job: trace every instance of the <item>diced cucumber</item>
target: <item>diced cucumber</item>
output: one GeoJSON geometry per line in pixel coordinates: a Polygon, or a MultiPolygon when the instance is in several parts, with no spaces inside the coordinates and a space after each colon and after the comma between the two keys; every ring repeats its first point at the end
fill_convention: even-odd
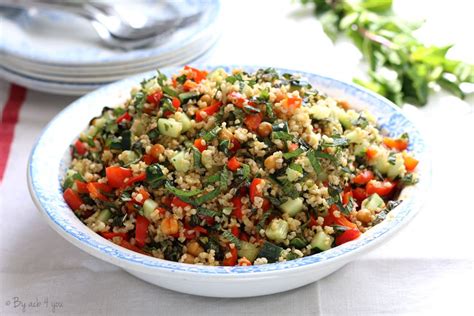
{"type": "Polygon", "coordinates": [[[200,93],[197,91],[188,91],[190,92],[185,92],[178,95],[180,96],[178,96],[181,102],[181,104],[186,104],[189,100],[196,99],[200,96],[200,93]]]}
{"type": "Polygon", "coordinates": [[[377,155],[368,163],[371,165],[378,171],[383,174],[387,173],[390,167],[390,165],[388,161],[388,153],[384,150],[380,148],[377,148],[377,155]]]}
{"type": "Polygon", "coordinates": [[[127,165],[137,160],[138,158],[137,154],[133,151],[127,150],[125,150],[118,156],[119,160],[123,162],[126,166],[127,165]]]}
{"type": "Polygon", "coordinates": [[[172,158],[171,157],[171,162],[177,171],[183,172],[187,172],[190,169],[191,165],[191,161],[187,159],[186,160],[185,154],[184,152],[180,152],[177,154],[172,158]]]}
{"type": "Polygon", "coordinates": [[[105,209],[101,211],[100,212],[97,218],[97,220],[98,220],[105,223],[111,218],[112,214],[110,210],[106,209],[105,209]]]}
{"type": "Polygon", "coordinates": [[[183,128],[182,123],[178,122],[173,119],[169,119],[161,118],[159,119],[158,120],[158,127],[161,134],[164,135],[171,137],[176,138],[181,134],[183,128]]]}
{"type": "Polygon", "coordinates": [[[249,242],[243,241],[241,241],[240,244],[241,246],[238,252],[239,257],[244,257],[248,259],[248,260],[252,262],[256,259],[259,252],[259,247],[256,245],[249,242]]]}
{"type": "Polygon", "coordinates": [[[392,179],[396,178],[398,176],[402,177],[405,174],[406,170],[404,164],[404,160],[401,153],[397,153],[396,155],[395,153],[395,160],[394,164],[389,164],[389,166],[387,172],[387,176],[392,179]]]}
{"type": "Polygon", "coordinates": [[[260,258],[266,258],[268,262],[268,263],[272,263],[278,261],[281,254],[283,250],[284,249],[280,247],[269,242],[265,242],[261,248],[258,254],[259,259],[260,258]]]}
{"type": "Polygon", "coordinates": [[[309,113],[310,117],[316,119],[321,120],[329,118],[331,114],[331,110],[328,107],[321,105],[316,104],[316,105],[309,108],[309,113]]]}
{"type": "Polygon", "coordinates": [[[150,219],[150,217],[153,212],[158,206],[158,205],[155,201],[151,199],[147,199],[143,204],[143,210],[144,216],[148,219],[150,219]]]}
{"type": "Polygon", "coordinates": [[[331,236],[322,231],[320,231],[314,236],[310,243],[312,248],[317,248],[322,251],[324,251],[330,249],[334,240],[335,239],[331,236]]]}
{"type": "Polygon", "coordinates": [[[90,125],[87,130],[84,132],[80,134],[80,139],[85,142],[86,142],[90,139],[94,138],[97,133],[99,132],[99,128],[93,125],[90,125]]]}
{"type": "Polygon", "coordinates": [[[291,217],[293,217],[303,209],[303,198],[299,197],[295,199],[289,199],[284,203],[279,206],[282,211],[287,214],[291,217]]]}
{"type": "Polygon", "coordinates": [[[106,122],[106,119],[102,117],[95,119],[93,123],[93,125],[99,129],[101,129],[105,126],[106,122]]]}
{"type": "Polygon", "coordinates": [[[287,168],[286,170],[286,174],[289,181],[294,182],[298,180],[299,178],[303,177],[303,174],[294,169],[290,168],[287,168]]]}
{"type": "Polygon", "coordinates": [[[192,126],[191,121],[185,113],[181,112],[176,112],[174,116],[175,120],[182,124],[182,128],[181,132],[187,132],[192,126]]]}
{"type": "Polygon", "coordinates": [[[160,87],[156,79],[157,78],[153,78],[149,80],[144,84],[143,88],[147,94],[150,94],[152,92],[154,92],[160,87]]]}
{"type": "Polygon", "coordinates": [[[360,128],[356,128],[346,133],[344,136],[350,143],[354,143],[359,144],[363,143],[363,142],[366,137],[366,132],[360,128]]]}
{"type": "Polygon", "coordinates": [[[135,119],[130,129],[133,134],[139,136],[145,133],[145,128],[144,124],[141,120],[137,119],[135,119]]]}
{"type": "Polygon", "coordinates": [[[265,231],[266,236],[270,239],[277,242],[280,242],[286,239],[288,232],[288,224],[285,220],[281,219],[274,219],[269,225],[265,231]]]}
{"type": "Polygon", "coordinates": [[[362,204],[362,208],[367,209],[371,211],[376,211],[384,208],[385,207],[385,203],[383,199],[376,193],[373,194],[364,200],[363,200],[362,204]]]}
{"type": "Polygon", "coordinates": [[[345,110],[340,109],[337,113],[338,119],[345,129],[349,129],[353,127],[353,122],[358,118],[359,114],[353,110],[343,111],[345,110]]]}
{"type": "Polygon", "coordinates": [[[223,68],[219,68],[217,69],[216,69],[207,75],[207,78],[212,81],[214,81],[218,83],[220,83],[228,76],[226,72],[223,68]]]}

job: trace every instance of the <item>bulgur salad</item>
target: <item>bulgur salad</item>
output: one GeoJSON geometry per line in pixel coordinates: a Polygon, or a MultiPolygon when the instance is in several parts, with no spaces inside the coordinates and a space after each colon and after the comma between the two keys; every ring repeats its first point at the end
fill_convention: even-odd
{"type": "Polygon", "coordinates": [[[64,199],[81,221],[104,238],[133,251],[163,259],[193,264],[234,266],[271,263],[299,258],[327,250],[353,240],[384,219],[400,201],[396,199],[401,189],[418,181],[415,171],[418,161],[407,152],[409,137],[406,133],[396,138],[384,136],[371,112],[354,110],[347,102],[334,99],[317,90],[297,74],[279,73],[270,67],[250,74],[236,68],[231,74],[219,69],[208,72],[187,66],[170,78],[159,72],[132,90],[130,98],[117,108],[104,108],[101,115],[92,119],[88,127],[72,145],[72,161],[63,182],[64,199]]]}

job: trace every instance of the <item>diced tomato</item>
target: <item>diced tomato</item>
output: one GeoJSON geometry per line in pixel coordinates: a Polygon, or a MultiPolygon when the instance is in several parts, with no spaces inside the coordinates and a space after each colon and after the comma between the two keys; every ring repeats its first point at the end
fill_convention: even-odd
{"type": "Polygon", "coordinates": [[[395,183],[388,180],[384,180],[383,182],[375,180],[372,180],[367,183],[366,187],[366,191],[369,196],[375,193],[376,193],[381,196],[385,196],[390,194],[394,188],[395,187],[395,183]]]}
{"type": "Polygon", "coordinates": [[[388,147],[392,149],[397,149],[395,150],[401,151],[405,150],[408,146],[408,140],[403,138],[395,139],[387,137],[383,139],[383,143],[388,147]]]}
{"type": "Polygon", "coordinates": [[[217,112],[218,112],[220,107],[222,104],[222,103],[216,100],[212,100],[211,105],[200,110],[196,112],[195,119],[198,122],[202,121],[209,116],[211,116],[217,112]]]}
{"type": "Polygon", "coordinates": [[[117,123],[121,123],[123,121],[131,121],[132,119],[132,118],[128,112],[125,112],[125,113],[118,117],[116,121],[117,123]]]}
{"type": "Polygon", "coordinates": [[[203,70],[199,70],[195,68],[189,66],[185,66],[184,68],[185,70],[189,70],[191,71],[190,75],[186,76],[189,78],[187,79],[192,79],[197,83],[199,83],[207,77],[208,73],[208,72],[203,70]]]}
{"type": "Polygon", "coordinates": [[[302,105],[302,99],[298,96],[292,96],[288,97],[283,101],[282,106],[286,108],[288,113],[290,114],[292,113],[298,108],[302,105]]]}
{"type": "Polygon", "coordinates": [[[266,210],[270,209],[271,205],[271,202],[266,198],[261,198],[263,199],[262,206],[263,207],[261,207],[263,211],[268,211],[266,210]]]}
{"type": "Polygon", "coordinates": [[[178,109],[180,107],[181,103],[182,102],[178,99],[180,98],[174,97],[173,96],[172,103],[173,107],[176,109],[178,109]]]}
{"type": "Polygon", "coordinates": [[[128,234],[125,232],[103,232],[99,233],[105,238],[107,239],[111,239],[115,237],[120,237],[124,240],[128,240],[128,234]]]}
{"type": "Polygon", "coordinates": [[[231,140],[232,147],[231,145],[230,151],[234,153],[239,149],[240,149],[241,145],[237,138],[233,137],[231,140]]]}
{"type": "Polygon", "coordinates": [[[229,100],[236,106],[240,108],[243,108],[244,104],[247,100],[245,96],[238,92],[234,92],[236,91],[229,93],[229,100]]]}
{"type": "Polygon", "coordinates": [[[128,178],[129,179],[125,181],[123,186],[126,187],[130,186],[135,183],[138,182],[145,181],[146,179],[146,173],[144,172],[135,176],[128,178]]]}
{"type": "Polygon", "coordinates": [[[186,207],[191,205],[183,201],[176,196],[174,196],[171,202],[171,205],[177,207],[181,207],[183,208],[186,207]]]}
{"type": "Polygon", "coordinates": [[[240,196],[234,196],[232,199],[233,209],[232,213],[237,219],[241,220],[243,216],[242,209],[242,203],[241,198],[243,198],[239,195],[240,196]]]}
{"type": "Polygon", "coordinates": [[[84,155],[87,151],[86,147],[85,147],[84,143],[77,139],[74,145],[75,148],[77,153],[80,155],[84,155]]]}
{"type": "Polygon", "coordinates": [[[248,114],[244,119],[244,123],[250,131],[256,131],[262,121],[263,117],[262,113],[256,113],[254,114],[248,114]]]}
{"type": "Polygon", "coordinates": [[[247,242],[249,241],[249,237],[247,233],[246,232],[242,232],[240,235],[240,239],[247,242]]]}
{"type": "Polygon", "coordinates": [[[208,233],[207,229],[201,226],[196,226],[192,228],[195,230],[195,231],[200,233],[203,234],[207,235],[208,233]]]}
{"type": "Polygon", "coordinates": [[[225,266],[234,266],[236,265],[238,256],[236,247],[230,248],[229,246],[229,251],[224,257],[224,259],[222,263],[225,266]],[[231,253],[230,254],[230,255],[227,254],[231,253]]]}
{"type": "Polygon", "coordinates": [[[119,245],[129,250],[133,251],[143,254],[147,254],[142,250],[136,246],[131,244],[131,243],[125,240],[122,240],[119,245]]]}
{"type": "Polygon", "coordinates": [[[87,184],[87,183],[77,180],[75,180],[75,185],[77,189],[76,191],[79,193],[84,194],[88,193],[87,184]]]}
{"type": "Polygon", "coordinates": [[[207,145],[204,145],[202,144],[203,140],[202,138],[196,138],[194,142],[194,146],[201,152],[202,152],[207,149],[207,145]]]}
{"type": "Polygon", "coordinates": [[[364,170],[354,177],[353,182],[356,184],[363,185],[370,181],[374,179],[374,174],[372,171],[368,170],[364,170]]]}
{"type": "Polygon", "coordinates": [[[140,188],[137,193],[141,195],[141,199],[139,201],[136,196],[132,199],[138,204],[143,205],[144,201],[150,198],[150,193],[146,190],[144,188],[140,188]]]}
{"type": "Polygon", "coordinates": [[[97,199],[105,201],[108,201],[108,198],[102,193],[104,192],[109,193],[112,191],[112,187],[111,187],[104,183],[95,182],[91,182],[87,184],[87,189],[91,198],[97,199]]]}
{"type": "Polygon", "coordinates": [[[119,166],[111,166],[106,168],[106,173],[107,181],[110,186],[114,188],[119,188],[123,186],[125,182],[126,179],[132,177],[133,173],[131,169],[124,168],[119,166]]]}
{"type": "Polygon", "coordinates": [[[157,91],[147,96],[147,102],[154,105],[158,104],[163,96],[163,93],[161,91],[157,91]]]}
{"type": "Polygon", "coordinates": [[[373,148],[374,147],[369,147],[368,149],[367,147],[366,155],[367,159],[371,160],[372,159],[376,156],[378,152],[377,149],[373,148]]]}
{"type": "Polygon", "coordinates": [[[350,228],[357,228],[357,225],[346,218],[344,214],[340,213],[339,217],[334,216],[334,211],[338,210],[337,206],[336,205],[332,205],[328,214],[324,219],[324,221],[323,225],[326,226],[334,225],[334,224],[350,228]]]}
{"type": "Polygon", "coordinates": [[[295,143],[292,143],[288,145],[288,151],[291,152],[292,152],[299,148],[299,145],[295,143]]]}
{"type": "Polygon", "coordinates": [[[240,230],[239,232],[239,227],[235,226],[234,225],[231,229],[231,233],[237,238],[239,238],[240,230]]]}
{"type": "Polygon", "coordinates": [[[312,228],[313,226],[317,226],[318,224],[317,219],[316,221],[315,216],[311,215],[310,218],[308,226],[308,228],[312,228]]]}
{"type": "Polygon", "coordinates": [[[136,217],[135,238],[136,242],[138,246],[143,247],[145,244],[148,233],[148,228],[150,223],[148,219],[143,216],[139,215],[136,217]]]}
{"type": "Polygon", "coordinates": [[[238,170],[240,168],[241,164],[234,155],[228,162],[227,165],[228,169],[234,172],[238,170]]]}
{"type": "Polygon", "coordinates": [[[419,162],[418,160],[406,154],[402,157],[404,158],[404,163],[406,170],[410,172],[414,170],[417,166],[419,162]]]}
{"type": "Polygon", "coordinates": [[[245,257],[243,257],[237,261],[239,262],[238,265],[241,266],[250,266],[253,264],[245,257]]]}
{"type": "Polygon", "coordinates": [[[190,80],[186,80],[183,85],[183,86],[184,91],[189,91],[197,87],[199,85],[195,82],[190,80]]]}
{"type": "Polygon", "coordinates": [[[253,203],[256,196],[257,196],[261,197],[263,192],[259,189],[257,187],[263,186],[265,182],[265,180],[260,178],[254,178],[251,183],[250,185],[249,192],[250,201],[253,203]]]}
{"type": "Polygon", "coordinates": [[[64,191],[63,196],[64,199],[71,209],[76,210],[78,210],[84,203],[78,194],[75,192],[70,188],[69,188],[64,191]]]}
{"type": "Polygon", "coordinates": [[[366,188],[364,188],[359,187],[352,190],[353,197],[357,200],[358,204],[360,205],[362,201],[368,197],[368,195],[365,189],[366,188]]]}
{"type": "Polygon", "coordinates": [[[149,154],[144,154],[142,158],[143,161],[148,165],[150,165],[156,162],[157,162],[156,158],[149,154]]]}
{"type": "Polygon", "coordinates": [[[346,191],[348,192],[344,192],[342,196],[342,201],[344,205],[347,205],[349,202],[351,200],[349,199],[353,197],[352,191],[346,191]]]}
{"type": "Polygon", "coordinates": [[[353,240],[357,239],[361,234],[361,233],[358,229],[354,228],[345,231],[335,239],[335,241],[336,245],[340,245],[353,240]]]}
{"type": "Polygon", "coordinates": [[[137,204],[133,202],[135,201],[127,201],[125,205],[127,213],[128,214],[132,214],[136,213],[138,209],[137,208],[135,205],[137,204]]]}

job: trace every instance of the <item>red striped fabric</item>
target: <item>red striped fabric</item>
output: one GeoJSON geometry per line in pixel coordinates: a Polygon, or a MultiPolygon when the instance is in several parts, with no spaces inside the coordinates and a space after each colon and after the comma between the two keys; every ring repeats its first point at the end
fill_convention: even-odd
{"type": "Polygon", "coordinates": [[[9,95],[3,108],[0,126],[0,183],[2,182],[6,167],[14,135],[15,127],[18,121],[20,109],[26,98],[27,90],[23,87],[14,84],[10,85],[9,95]]]}

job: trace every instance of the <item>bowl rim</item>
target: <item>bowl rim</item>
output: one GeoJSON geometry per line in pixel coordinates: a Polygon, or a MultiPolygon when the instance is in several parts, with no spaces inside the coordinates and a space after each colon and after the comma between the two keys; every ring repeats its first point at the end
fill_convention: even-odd
{"type": "MultiPolygon", "coordinates": [[[[61,214],[57,210],[59,206],[49,203],[40,193],[35,184],[35,168],[38,168],[36,155],[41,140],[57,121],[61,121],[62,116],[71,111],[77,110],[81,103],[87,102],[100,95],[105,94],[115,87],[131,87],[143,78],[153,75],[154,71],[149,71],[121,80],[94,91],[74,101],[58,113],[47,125],[43,130],[32,148],[28,162],[27,171],[28,186],[33,202],[51,227],[67,240],[88,253],[103,260],[126,269],[142,272],[172,272],[176,274],[196,274],[207,277],[217,276],[221,278],[264,277],[269,274],[280,271],[300,272],[317,266],[321,267],[336,262],[342,262],[357,254],[368,250],[378,245],[404,226],[416,213],[421,206],[423,199],[430,184],[431,172],[431,166],[429,160],[419,161],[423,171],[420,175],[420,182],[411,187],[407,199],[389,213],[388,218],[365,233],[358,239],[320,253],[289,261],[242,267],[207,266],[182,263],[151,257],[134,252],[117,245],[88,229],[88,236],[78,232],[73,225],[62,222],[61,214]]],[[[412,129],[410,136],[414,139],[421,157],[427,156],[428,152],[427,144],[419,130],[413,122],[401,112],[399,108],[385,98],[357,85],[314,73],[273,67],[280,72],[298,73],[309,79],[325,81],[351,95],[363,101],[384,107],[394,116],[412,129]]],[[[223,68],[227,71],[234,68],[239,68],[250,72],[266,66],[224,65],[207,65],[200,68],[210,69],[223,68]]],[[[173,73],[182,67],[167,67],[159,70],[167,74],[173,73]]],[[[59,190],[55,200],[64,208],[64,204],[68,209],[59,190]]],[[[52,166],[56,173],[60,173],[58,166],[52,166]]],[[[58,188],[60,186],[58,177],[58,188]]]]}

